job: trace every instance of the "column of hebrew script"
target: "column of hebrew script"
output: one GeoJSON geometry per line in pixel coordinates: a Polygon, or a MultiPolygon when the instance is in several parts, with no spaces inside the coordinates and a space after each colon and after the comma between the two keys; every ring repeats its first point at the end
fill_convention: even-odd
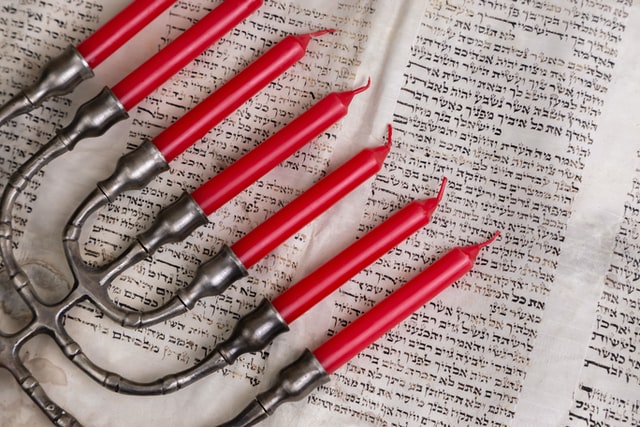
{"type": "Polygon", "coordinates": [[[548,298],[553,287],[575,196],[581,189],[583,170],[589,159],[625,31],[630,2],[509,2],[499,1],[430,1],[405,74],[394,123],[401,138],[384,172],[378,177],[361,229],[362,233],[412,198],[432,196],[443,176],[450,178],[446,200],[436,214],[433,223],[352,283],[336,304],[333,316],[336,330],[423,267],[448,247],[481,241],[496,230],[503,230],[503,238],[483,254],[477,267],[447,293],[422,310],[337,375],[337,384],[330,384],[311,398],[311,403],[378,425],[508,425],[512,424],[548,298]]]}
{"type": "Polygon", "coordinates": [[[583,426],[598,425],[638,425],[640,421],[640,403],[637,392],[640,381],[640,358],[637,351],[640,346],[640,289],[638,285],[638,265],[640,254],[640,244],[638,240],[640,208],[640,181],[639,168],[628,192],[628,197],[624,207],[624,218],[616,237],[612,260],[597,307],[597,312],[583,364],[584,368],[575,391],[573,406],[568,413],[567,425],[583,426]]]}

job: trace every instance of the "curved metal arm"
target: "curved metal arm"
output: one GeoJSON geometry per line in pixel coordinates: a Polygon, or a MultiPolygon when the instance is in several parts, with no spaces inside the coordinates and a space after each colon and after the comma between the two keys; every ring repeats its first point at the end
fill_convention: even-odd
{"type": "MultiPolygon", "coordinates": [[[[7,273],[12,282],[23,298],[26,298],[20,290],[29,282],[26,275],[18,264],[13,251],[13,228],[12,224],[13,214],[13,210],[16,200],[32,179],[44,166],[54,159],[67,151],[67,148],[60,139],[55,138],[44,146],[12,175],[3,193],[0,205],[0,249],[7,273]]],[[[33,301],[26,301],[28,304],[33,301]]]]}
{"type": "MultiPolygon", "coordinates": [[[[215,350],[204,359],[195,365],[177,373],[164,376],[158,379],[147,382],[140,382],[128,379],[118,374],[104,369],[95,364],[83,351],[79,344],[73,340],[60,323],[53,334],[56,341],[66,357],[88,375],[92,379],[102,386],[114,392],[132,395],[161,395],[175,392],[228,365],[224,357],[215,350]]],[[[61,313],[67,310],[66,307],[61,313]]]]}
{"type": "MultiPolygon", "coordinates": [[[[189,307],[177,294],[169,303],[155,310],[140,313],[122,309],[114,304],[107,292],[109,284],[122,272],[149,256],[164,244],[184,239],[196,228],[208,221],[206,215],[187,193],[161,212],[153,226],[137,238],[135,243],[127,249],[115,260],[106,266],[95,268],[87,266],[82,259],[78,240],[84,223],[91,213],[108,202],[110,198],[94,191],[75,212],[65,231],[64,244],[66,258],[74,276],[77,286],[84,289],[97,306],[109,317],[124,326],[137,328],[158,323],[186,312],[189,307]]],[[[116,185],[107,184],[105,187],[116,189],[108,193],[111,197],[119,191],[124,191],[133,186],[120,184],[116,185]]],[[[149,173],[145,179],[140,179],[136,185],[141,185],[152,174],[162,170],[162,167],[148,167],[149,173]]],[[[119,170],[130,170],[129,166],[119,168],[119,170]]],[[[119,176],[132,174],[115,172],[119,176]]],[[[120,162],[122,166],[131,162],[120,162]]],[[[109,178],[106,183],[116,181],[109,178]]],[[[137,154],[130,158],[138,158],[137,154]]]]}
{"type": "Polygon", "coordinates": [[[113,302],[108,294],[108,287],[102,287],[95,281],[80,279],[80,287],[89,295],[89,299],[109,318],[124,327],[137,329],[152,326],[185,313],[188,309],[179,298],[174,297],[164,305],[153,310],[142,312],[127,310],[120,307],[113,302]]]}
{"type": "Polygon", "coordinates": [[[4,335],[0,336],[0,368],[4,368],[11,374],[22,389],[41,410],[56,426],[69,427],[81,427],[81,424],[69,413],[50,399],[38,381],[24,365],[19,358],[19,354],[23,345],[34,336],[43,333],[47,333],[53,336],[56,333],[52,330],[44,327],[36,321],[31,323],[28,327],[18,333],[11,335],[4,335]]]}
{"type": "Polygon", "coordinates": [[[65,427],[82,427],[80,423],[69,413],[50,399],[41,385],[37,380],[22,364],[17,358],[15,369],[8,369],[22,389],[41,410],[56,426],[65,427]]]}
{"type": "Polygon", "coordinates": [[[181,389],[233,363],[239,355],[260,350],[267,346],[277,335],[288,330],[287,325],[268,300],[264,300],[255,310],[242,318],[234,329],[229,339],[217,345],[209,355],[197,364],[187,369],[174,374],[170,374],[148,382],[140,382],[128,379],[118,374],[104,369],[95,364],[83,351],[78,343],[73,340],[61,326],[56,332],[55,337],[65,356],[96,382],[108,389],[118,393],[133,395],[158,395],[172,393],[181,389]]]}
{"type": "Polygon", "coordinates": [[[92,362],[77,343],[65,333],[58,337],[58,344],[63,351],[65,356],[96,382],[107,389],[118,393],[132,395],[162,395],[172,393],[181,389],[228,365],[225,359],[217,352],[213,352],[199,363],[178,373],[166,375],[158,379],[147,382],[140,382],[128,379],[116,373],[105,370],[92,362]]]}

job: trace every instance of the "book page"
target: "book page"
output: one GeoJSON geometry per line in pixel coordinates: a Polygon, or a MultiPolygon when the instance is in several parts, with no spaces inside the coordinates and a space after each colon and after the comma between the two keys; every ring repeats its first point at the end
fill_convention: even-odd
{"type": "MultiPolygon", "coordinates": [[[[329,28],[340,30],[311,41],[307,56],[171,164],[171,169],[142,190],[127,193],[95,216],[83,234],[84,255],[88,263],[101,264],[113,258],[150,224],[157,213],[184,192],[193,190],[330,92],[354,89],[372,79],[372,88],[356,97],[347,117],[209,217],[210,223],[181,243],[169,245],[117,278],[109,292],[114,301],[127,309],[148,310],[163,304],[190,280],[197,265],[215,255],[223,244],[231,244],[363,147],[382,144],[387,123],[394,123],[393,149],[381,173],[270,254],[222,296],[201,300],[191,312],[154,327],[134,331],[114,324],[89,303],[78,306],[65,318],[68,330],[97,365],[137,381],[149,381],[198,363],[262,297],[272,298],[414,198],[434,197],[443,177],[450,179],[445,199],[428,225],[306,314],[262,353],[241,356],[235,365],[168,396],[134,397],[115,394],[90,381],[44,336],[26,345],[23,358],[50,396],[85,425],[215,425],[229,419],[275,380],[277,372],[306,349],[315,347],[454,246],[478,243],[500,229],[503,237],[483,251],[473,271],[332,376],[332,381],[300,402],[283,406],[262,425],[355,426],[473,425],[582,425],[585,404],[605,394],[630,403],[627,386],[606,388],[582,370],[586,360],[602,364],[593,354],[598,299],[611,278],[610,257],[635,168],[636,149],[631,137],[635,124],[617,120],[621,87],[637,95],[637,86],[630,77],[637,8],[629,1],[562,2],[451,1],[288,1],[272,0],[139,105],[128,120],[49,165],[18,201],[15,221],[18,259],[43,278],[43,294],[63,294],[73,281],[63,255],[59,232],[75,207],[94,186],[111,172],[117,158],[160,132],[284,36],[329,28]]],[[[218,3],[195,0],[178,2],[106,63],[71,96],[63,97],[0,128],[2,182],[62,125],[66,125],[77,107],[144,61],[218,3]]],[[[3,74],[0,95],[3,100],[34,80],[39,67],[68,43],[76,44],[128,3],[48,1],[39,6],[30,1],[0,8],[3,74]]],[[[46,426],[50,424],[8,375],[0,371],[2,423],[46,426]]],[[[2,283],[3,323],[12,327],[30,317],[16,295],[2,283]]],[[[634,105],[629,98],[623,109],[631,115],[634,105]]]]}
{"type": "MultiPolygon", "coordinates": [[[[625,162],[634,164],[635,168],[625,183],[608,183],[619,186],[626,192],[622,197],[623,219],[616,231],[610,263],[605,276],[597,289],[599,293],[591,326],[586,332],[588,343],[581,361],[581,372],[577,377],[572,396],[572,406],[566,417],[566,424],[582,426],[598,424],[607,425],[637,425],[640,421],[640,403],[637,392],[639,383],[637,350],[640,343],[638,333],[638,287],[637,283],[638,237],[638,187],[640,167],[640,157],[638,151],[629,154],[625,162]]],[[[635,113],[638,109],[637,98],[628,96],[637,76],[632,71],[638,67],[638,55],[630,49],[622,53],[628,65],[620,75],[619,83],[611,95],[612,102],[624,107],[612,121],[612,125],[607,127],[610,141],[624,141],[631,146],[637,148],[634,132],[621,135],[616,126],[638,125],[635,113]]],[[[638,36],[638,24],[628,26],[631,39],[638,36]]],[[[610,177],[602,176],[602,182],[608,182],[610,177]]],[[[637,22],[638,12],[633,15],[637,22]]]]}
{"type": "Polygon", "coordinates": [[[344,287],[334,307],[333,333],[452,246],[481,242],[497,230],[503,230],[501,239],[484,252],[473,271],[336,375],[336,380],[309,399],[316,405],[350,414],[373,425],[560,425],[568,416],[594,319],[597,298],[607,269],[624,196],[630,181],[636,145],[632,140],[634,122],[619,121],[618,101],[610,96],[613,88],[637,94],[637,83],[625,78],[627,61],[636,54],[629,45],[635,38],[626,34],[630,14],[634,12],[631,3],[587,2],[572,6],[564,2],[433,2],[429,2],[406,69],[394,121],[399,137],[386,169],[376,179],[360,229],[362,233],[412,198],[433,196],[443,175],[450,179],[446,200],[434,217],[433,223],[344,287]],[[334,403],[334,397],[357,405],[334,403]]]}
{"type": "Polygon", "coordinates": [[[629,189],[624,207],[624,219],[616,235],[612,260],[601,290],[601,294],[597,304],[595,320],[592,328],[589,332],[588,343],[577,384],[573,394],[573,405],[566,417],[566,423],[572,425],[638,425],[640,421],[640,402],[637,391],[640,384],[638,368],[640,362],[636,352],[640,343],[638,335],[638,271],[635,265],[638,261],[638,205],[639,175],[640,169],[636,169],[636,174],[629,189]]]}
{"type": "MultiPolygon", "coordinates": [[[[593,398],[603,391],[625,401],[631,409],[637,400],[637,385],[624,379],[602,374],[603,369],[591,363],[604,361],[594,356],[594,348],[607,354],[618,354],[621,350],[613,329],[603,330],[599,326],[606,317],[602,305],[613,307],[605,302],[616,282],[626,283],[623,275],[615,280],[615,266],[624,266],[620,252],[623,244],[624,259],[634,259],[633,240],[624,237],[624,230],[633,225],[633,218],[629,216],[630,200],[637,178],[637,143],[634,129],[637,125],[638,98],[632,95],[639,92],[634,71],[638,65],[638,53],[633,44],[623,44],[619,50],[615,71],[606,99],[607,105],[616,107],[604,111],[596,135],[589,164],[585,171],[583,182],[584,189],[576,198],[575,207],[576,213],[569,222],[567,234],[567,245],[570,249],[561,256],[562,274],[558,276],[556,296],[547,306],[543,321],[540,344],[536,350],[535,361],[528,374],[528,387],[519,406],[517,422],[528,425],[535,424],[543,412],[553,425],[581,426],[602,423],[606,425],[634,425],[633,416],[637,417],[637,410],[622,409],[612,400],[597,398],[597,406],[593,398]],[[607,417],[607,413],[627,415],[628,419],[607,417]],[[588,400],[584,391],[591,388],[597,391],[588,400]]],[[[636,40],[638,36],[638,9],[635,4],[628,17],[625,33],[626,40],[636,40]]],[[[616,304],[621,313],[625,310],[624,300],[620,299],[616,304]]],[[[630,360],[622,363],[634,363],[630,360]]]]}

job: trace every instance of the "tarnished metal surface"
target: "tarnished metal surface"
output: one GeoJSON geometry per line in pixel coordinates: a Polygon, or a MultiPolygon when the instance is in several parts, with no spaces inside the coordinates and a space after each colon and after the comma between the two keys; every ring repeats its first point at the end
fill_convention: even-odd
{"type": "Polygon", "coordinates": [[[73,275],[73,282],[69,290],[54,303],[43,301],[34,290],[41,284],[30,280],[43,280],[37,275],[28,275],[14,254],[15,235],[12,220],[16,200],[33,178],[51,161],[72,149],[77,142],[84,138],[101,135],[115,123],[126,117],[126,113],[108,89],[81,107],[74,120],[12,175],[4,191],[0,205],[0,248],[7,278],[14,290],[16,297],[26,306],[23,324],[11,332],[0,332],[0,367],[8,370],[23,390],[56,426],[80,426],[79,422],[49,398],[42,387],[20,359],[20,351],[29,340],[41,334],[50,336],[60,348],[63,354],[93,380],[105,388],[120,393],[136,395],[156,395],[174,392],[234,362],[240,354],[261,349],[288,327],[270,303],[265,302],[241,321],[229,340],[218,345],[204,360],[185,370],[143,383],[125,378],[94,363],[64,328],[64,315],[81,301],[90,301],[107,316],[125,327],[134,328],[146,327],[180,315],[193,308],[199,299],[221,293],[235,281],[247,275],[246,267],[226,245],[218,255],[201,265],[190,285],[180,291],[163,306],[146,312],[127,311],[113,302],[108,293],[111,282],[122,273],[158,250],[162,245],[183,240],[196,228],[208,222],[207,217],[190,195],[186,193],[175,202],[159,213],[153,225],[135,239],[134,243],[114,260],[102,266],[89,266],[82,257],[79,241],[84,226],[90,216],[113,201],[125,191],[142,188],[169,166],[154,145],[146,141],[136,150],[121,158],[111,176],[100,182],[73,213],[63,232],[63,246],[66,258],[73,275]]]}

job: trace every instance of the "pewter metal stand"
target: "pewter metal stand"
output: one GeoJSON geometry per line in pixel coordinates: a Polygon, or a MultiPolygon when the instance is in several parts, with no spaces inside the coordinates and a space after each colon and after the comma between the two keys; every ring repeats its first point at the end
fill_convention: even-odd
{"type": "Polygon", "coordinates": [[[154,395],[174,392],[235,361],[238,355],[262,348],[276,335],[287,330],[287,326],[270,304],[264,304],[245,321],[244,332],[233,335],[199,363],[183,371],[146,383],[133,381],[96,366],[64,329],[64,315],[80,302],[90,301],[107,316],[125,327],[136,328],[146,327],[180,315],[193,308],[199,299],[219,294],[235,281],[247,275],[246,269],[229,248],[225,247],[212,259],[200,265],[190,285],[180,291],[164,306],[148,312],[134,312],[121,309],[109,298],[108,289],[113,280],[127,269],[151,255],[162,245],[183,240],[196,228],[208,222],[207,217],[189,194],[185,194],[159,214],[151,228],[137,237],[132,245],[113,261],[104,266],[90,267],[82,259],[79,241],[82,229],[89,217],[125,191],[142,188],[160,173],[168,169],[168,165],[152,143],[146,142],[129,154],[121,158],[113,174],[97,186],[73,213],[63,233],[64,252],[73,275],[72,289],[57,303],[47,303],[36,294],[34,284],[18,262],[14,253],[14,227],[12,222],[13,210],[17,199],[33,178],[50,162],[70,150],[82,139],[101,135],[114,124],[127,117],[127,113],[107,88],[98,97],[81,107],[73,121],[11,176],[3,194],[0,206],[0,250],[6,272],[15,290],[32,313],[29,322],[18,331],[10,333],[0,332],[0,367],[9,371],[19,385],[55,425],[67,427],[81,425],[74,417],[51,400],[20,358],[21,348],[37,335],[48,335],[55,341],[65,356],[101,386],[116,392],[135,395],[154,395]]]}

